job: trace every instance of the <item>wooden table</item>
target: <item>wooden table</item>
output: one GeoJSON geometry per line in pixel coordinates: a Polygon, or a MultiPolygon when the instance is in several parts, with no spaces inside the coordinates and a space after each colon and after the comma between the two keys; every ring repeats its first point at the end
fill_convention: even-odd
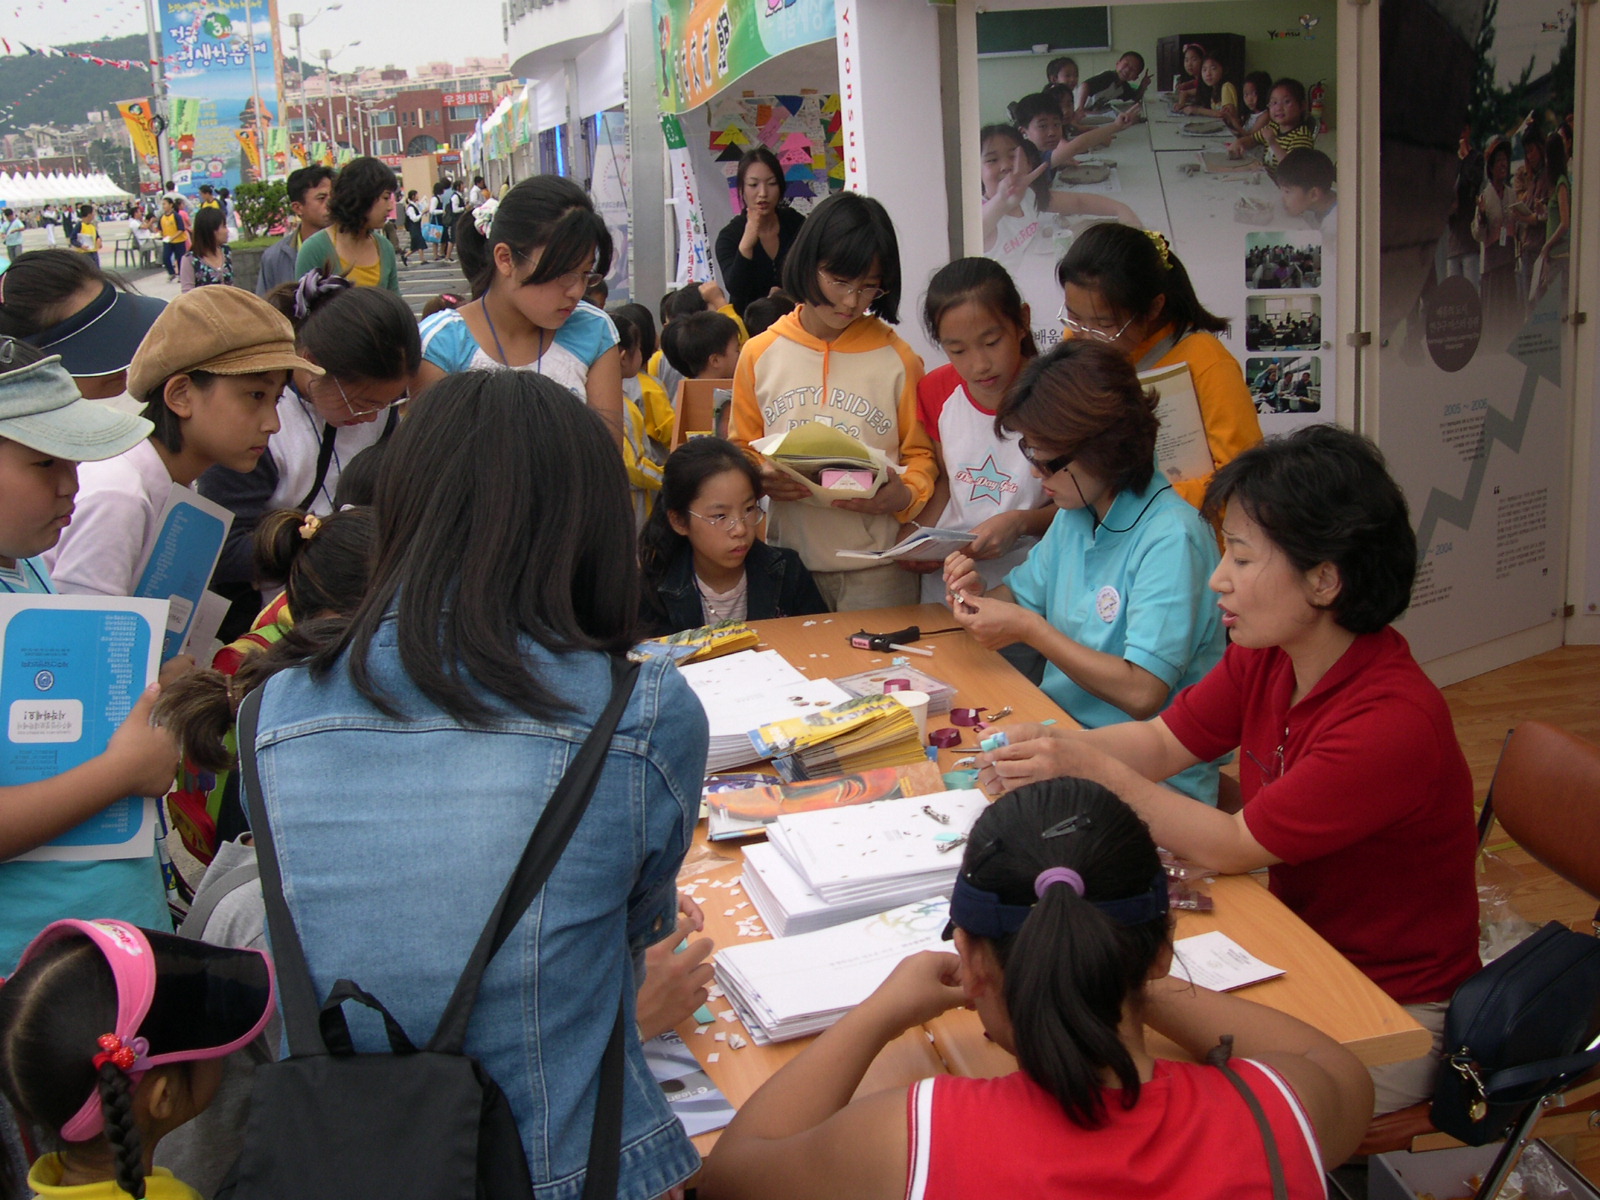
{"type": "MultiPolygon", "coordinates": [[[[1406,1060],[1427,1052],[1431,1037],[1409,1015],[1251,877],[1221,877],[1208,885],[1217,905],[1215,912],[1179,914],[1176,938],[1221,929],[1257,957],[1286,970],[1284,977],[1248,988],[1248,998],[1306,1020],[1342,1042],[1368,1066],[1406,1060]]],[[[862,629],[879,633],[915,624],[928,631],[953,625],[949,611],[936,604],[754,623],[765,649],[775,649],[809,678],[843,676],[890,665],[896,652],[878,654],[849,647],[848,635],[862,629]]],[[[1015,1071],[1015,1059],[985,1038],[975,1013],[958,1009],[892,1042],[876,1059],[858,1091],[864,1094],[945,1072],[980,1077],[1015,1071]]],[[[935,649],[933,657],[909,656],[916,668],[956,686],[955,706],[1015,709],[999,726],[1050,719],[1069,724],[1071,718],[999,656],[961,632],[930,637],[916,645],[935,649]]],[[[718,1017],[703,1034],[691,1019],[677,1030],[719,1088],[736,1107],[810,1042],[810,1038],[733,1050],[716,1034],[750,1036],[720,997],[709,1004],[718,1017]]],[[[695,890],[706,915],[706,932],[721,947],[741,942],[737,921],[754,910],[739,880],[743,859],[739,843],[707,843],[703,827],[679,877],[684,886],[695,890]]],[[[977,739],[965,729],[961,746],[939,752],[939,766],[946,772],[956,769],[954,760],[975,753],[977,739]]],[[[1165,1057],[1184,1057],[1176,1047],[1151,1034],[1150,1050],[1165,1057]]],[[[694,1139],[703,1154],[715,1143],[716,1133],[694,1139]]],[[[929,730],[946,726],[946,718],[930,717],[929,730]]]]}

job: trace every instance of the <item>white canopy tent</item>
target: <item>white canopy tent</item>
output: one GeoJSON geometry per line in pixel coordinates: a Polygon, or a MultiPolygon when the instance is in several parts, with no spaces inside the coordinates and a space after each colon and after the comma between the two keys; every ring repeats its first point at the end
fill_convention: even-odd
{"type": "Polygon", "coordinates": [[[104,173],[72,173],[50,172],[45,174],[0,172],[0,203],[13,208],[38,206],[48,203],[98,202],[135,199],[132,195],[119,187],[104,173]]]}

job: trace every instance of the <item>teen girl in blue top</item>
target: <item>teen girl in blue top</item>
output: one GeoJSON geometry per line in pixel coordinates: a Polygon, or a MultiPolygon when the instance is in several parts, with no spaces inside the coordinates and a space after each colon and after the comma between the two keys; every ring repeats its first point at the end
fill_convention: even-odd
{"type": "MultiPolygon", "coordinates": [[[[1060,509],[1044,538],[998,588],[988,592],[973,559],[959,551],[946,561],[945,578],[956,619],[988,648],[1026,642],[1048,659],[1041,688],[1086,728],[1094,728],[1158,714],[1178,690],[1200,680],[1220,659],[1225,644],[1218,611],[1205,602],[1208,578],[1218,559],[1210,528],[1155,468],[1155,394],[1142,389],[1132,366],[1114,347],[1084,339],[1070,339],[1025,368],[998,411],[996,431],[1017,433],[1045,492],[1060,509]]],[[[1170,781],[1182,792],[1215,804],[1218,769],[1202,762],[1170,781]]]]}
{"type": "Polygon", "coordinates": [[[587,195],[577,184],[558,176],[540,175],[517,184],[500,202],[487,201],[457,226],[463,261],[485,261],[472,283],[474,300],[456,309],[440,311],[422,322],[422,361],[414,393],[448,374],[473,369],[509,368],[540,373],[573,391],[607,422],[619,447],[622,443],[624,403],[618,334],[605,312],[583,300],[585,292],[608,274],[612,253],[612,238],[587,195]]]}

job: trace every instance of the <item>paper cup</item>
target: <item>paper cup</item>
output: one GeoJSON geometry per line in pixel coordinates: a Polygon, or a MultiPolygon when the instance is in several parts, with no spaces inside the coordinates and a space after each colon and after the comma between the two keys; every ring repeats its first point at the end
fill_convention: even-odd
{"type": "Polygon", "coordinates": [[[919,741],[926,745],[928,709],[930,700],[928,693],[912,690],[902,690],[886,693],[911,710],[917,727],[919,741]]]}

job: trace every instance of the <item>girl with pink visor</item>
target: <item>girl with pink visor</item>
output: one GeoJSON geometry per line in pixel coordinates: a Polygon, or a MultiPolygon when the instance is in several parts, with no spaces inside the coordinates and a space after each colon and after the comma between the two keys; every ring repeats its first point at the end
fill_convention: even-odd
{"type": "Polygon", "coordinates": [[[47,926],[28,946],[14,975],[0,986],[0,1088],[22,1121],[59,1134],[61,1147],[34,1162],[28,1184],[41,1197],[101,1196],[111,1182],[137,1200],[198,1200],[198,1193],[150,1162],[159,1139],[203,1110],[216,1092],[224,1058],[260,1035],[275,1007],[272,964],[261,952],[216,946],[111,920],[62,920],[47,926]]]}

